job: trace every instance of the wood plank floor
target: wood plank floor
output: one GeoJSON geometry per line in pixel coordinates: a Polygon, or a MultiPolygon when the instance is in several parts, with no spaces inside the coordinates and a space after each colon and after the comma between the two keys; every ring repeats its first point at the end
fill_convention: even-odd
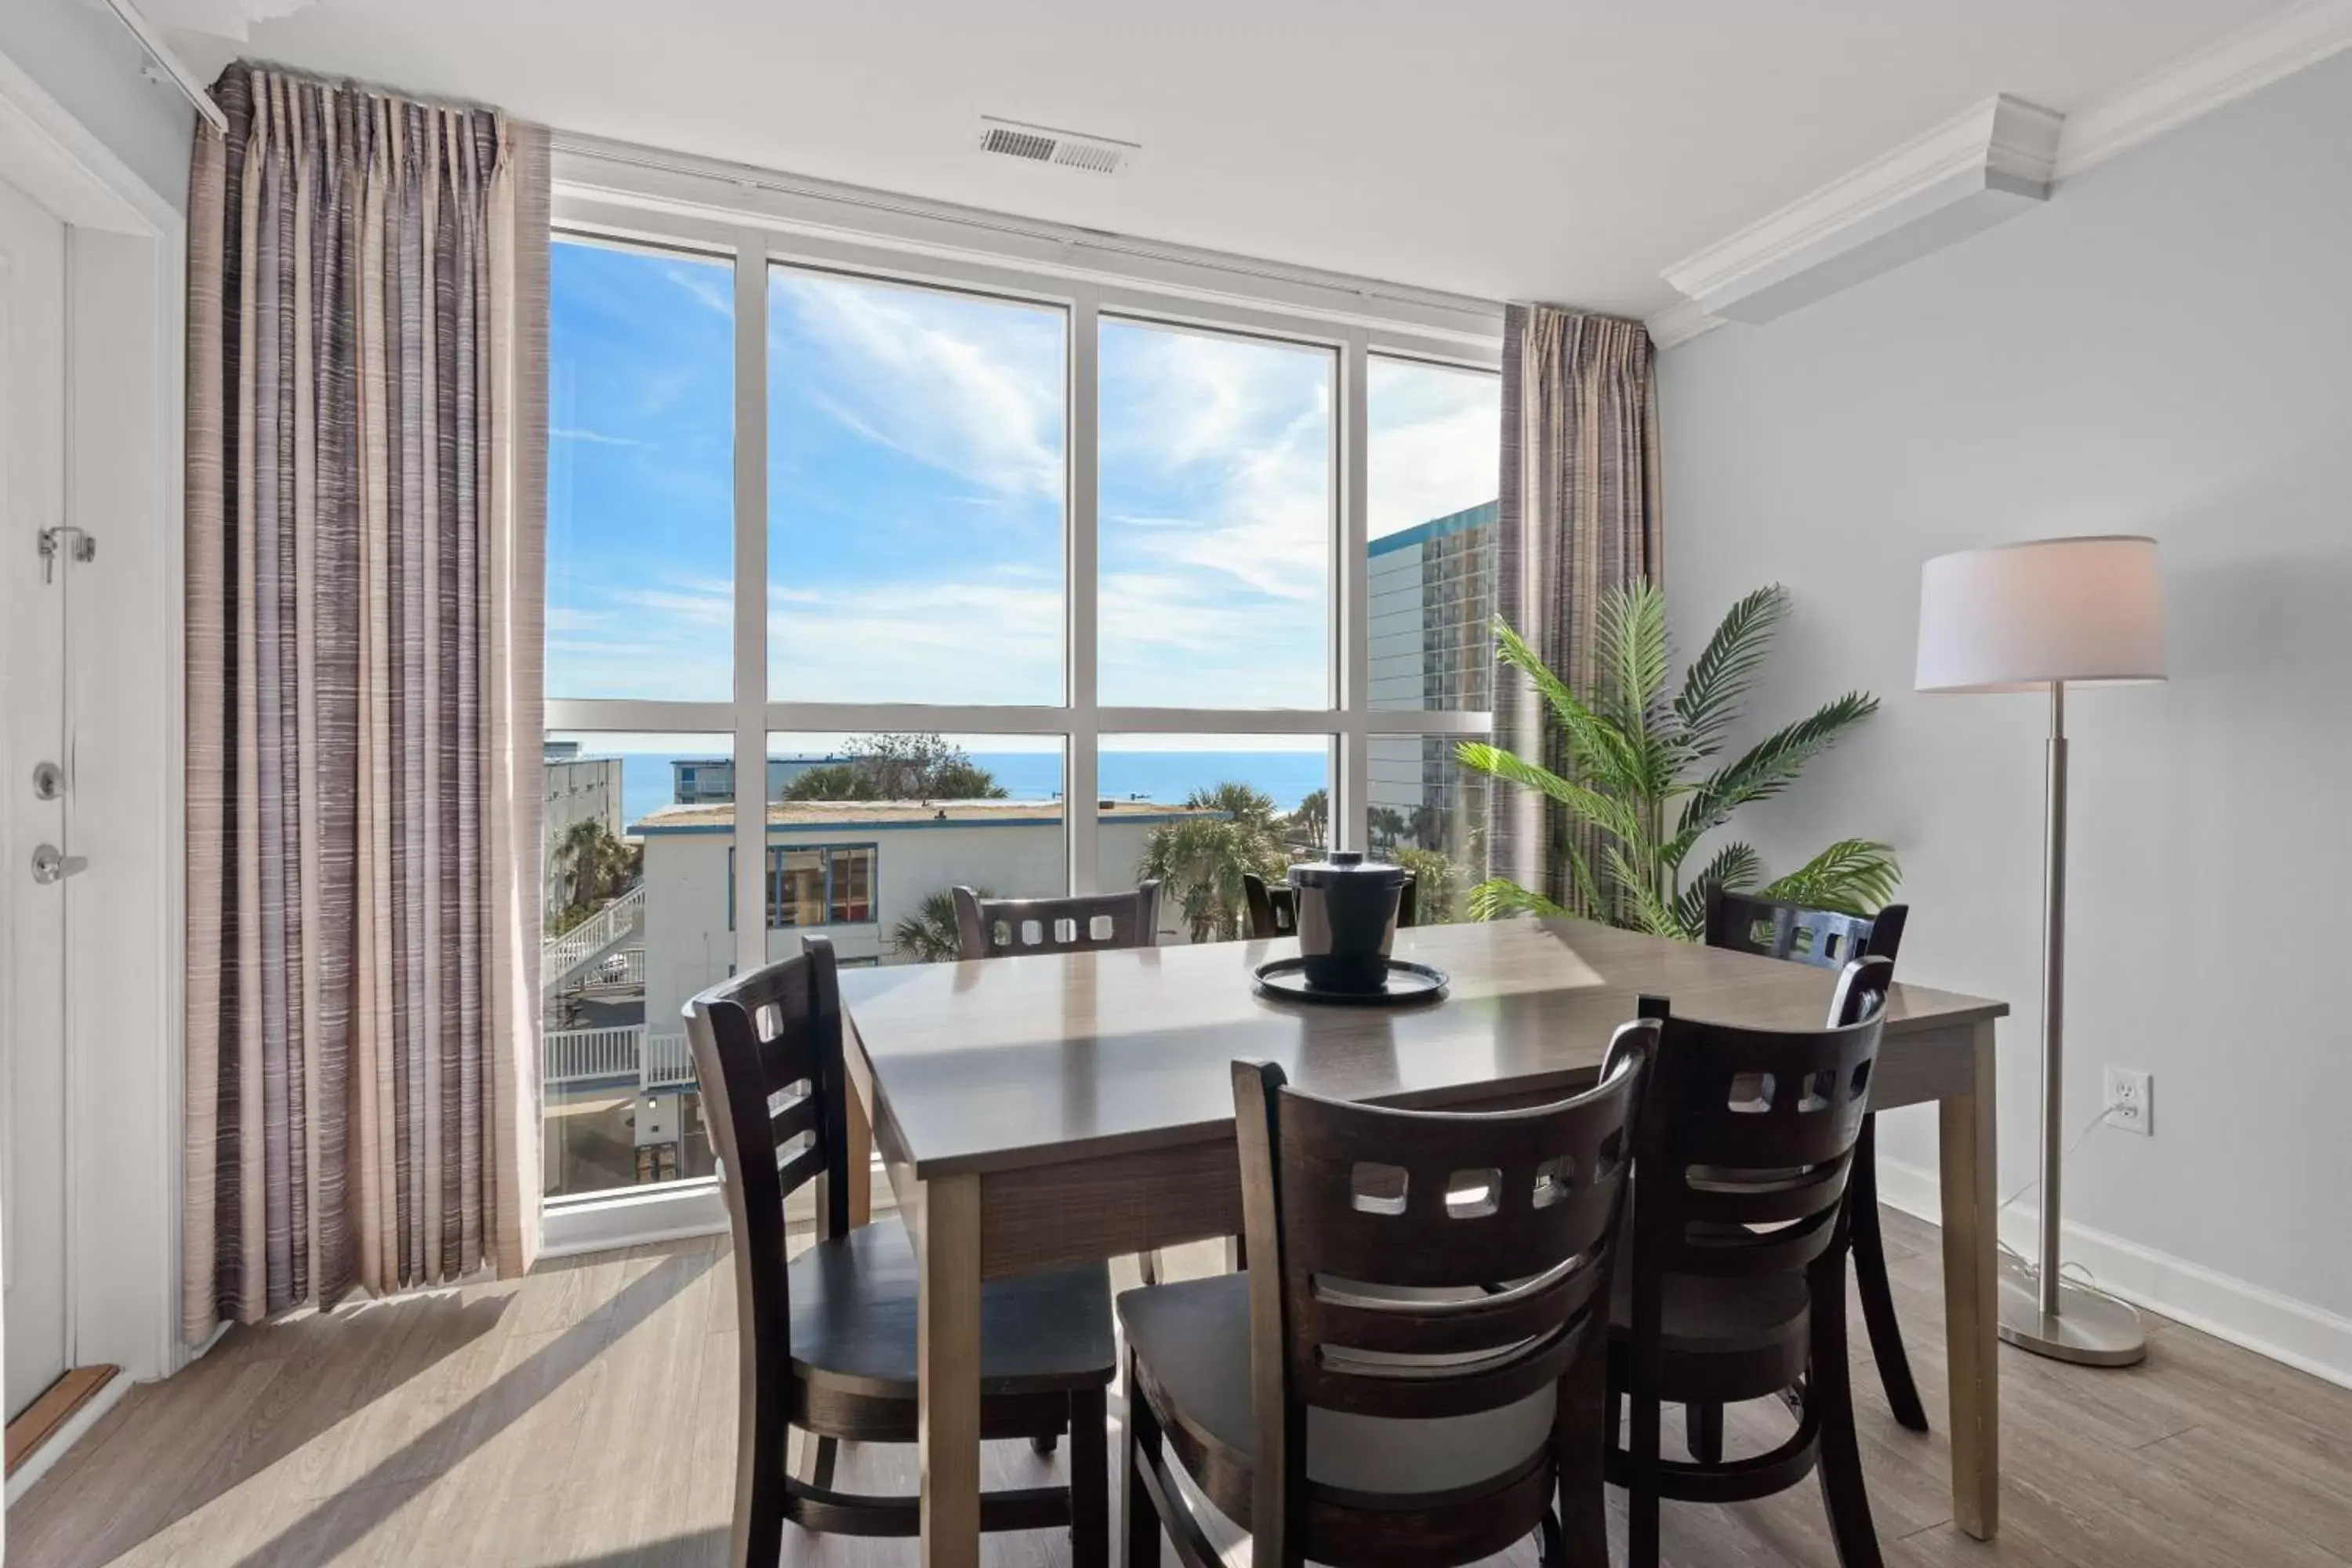
{"type": "MultiPolygon", "coordinates": [[[[549,1264],[522,1282],[475,1288],[234,1332],[176,1380],[135,1390],[8,1514],[7,1557],[16,1568],[75,1565],[479,1564],[491,1568],[720,1563],[731,1482],[736,1343],[731,1279],[724,1242],[706,1239],[549,1264]]],[[[1886,1561],[1898,1568],[1998,1563],[2043,1568],[2352,1568],[2352,1394],[2177,1325],[2158,1324],[2147,1365],[2116,1373],[2072,1368],[2003,1351],[2004,1531],[1991,1548],[1969,1540],[1949,1523],[1945,1441],[1903,1433],[1885,1410],[1864,1352],[1856,1358],[1866,1464],[1886,1561]]],[[[1667,1506],[1666,1553],[1680,1568],[1832,1568],[1816,1489],[1810,1484],[1773,1500],[1731,1508],[1667,1506]]],[[[1935,1233],[1890,1212],[1887,1235],[1906,1334],[1938,1433],[1945,1418],[1935,1233]]],[[[915,1564],[913,1542],[794,1539],[791,1561],[832,1565],[915,1564]]],[[[841,1483],[862,1489],[911,1484],[910,1450],[847,1447],[841,1483]]],[[[986,1561],[1009,1566],[1067,1562],[1066,1540],[1040,1533],[990,1539],[986,1561]]],[[[1033,1483],[1059,1466],[1015,1444],[991,1446],[986,1484],[1033,1483]]],[[[1733,1413],[1733,1448],[1776,1437],[1780,1413],[1764,1405],[1733,1413]]],[[[1211,1267],[1211,1248],[1178,1254],[1176,1271],[1211,1267]]],[[[1533,1568],[1531,1546],[1497,1561],[1533,1568]]]]}

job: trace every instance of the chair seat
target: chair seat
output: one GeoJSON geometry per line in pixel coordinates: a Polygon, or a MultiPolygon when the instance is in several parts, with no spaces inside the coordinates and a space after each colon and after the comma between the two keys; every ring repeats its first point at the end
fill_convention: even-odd
{"type": "MultiPolygon", "coordinates": [[[[1523,1469],[1545,1447],[1554,1420],[1555,1392],[1548,1387],[1522,1401],[1483,1414],[1415,1420],[1369,1416],[1312,1407],[1307,1412],[1307,1471],[1311,1487],[1389,1500],[1389,1506],[1410,1506],[1408,1500],[1475,1491],[1523,1469]]],[[[1248,1316],[1248,1274],[1242,1273],[1131,1290],[1118,1297],[1118,1311],[1163,1422],[1188,1434],[1239,1472],[1247,1472],[1255,1448],[1248,1316]]],[[[1228,1500],[1212,1491],[1213,1500],[1233,1514],[1228,1500]]]]}
{"type": "MultiPolygon", "coordinates": [[[[787,1266],[792,1364],[796,1376],[871,1397],[917,1400],[918,1261],[904,1226],[894,1216],[813,1245],[787,1266]]],[[[1117,1357],[1107,1264],[1098,1263],[1068,1270],[988,1281],[982,1288],[981,1322],[982,1397],[985,1398],[1105,1387],[1113,1376],[1117,1357]]]]}
{"type": "MultiPolygon", "coordinates": [[[[1669,1274],[1663,1278],[1662,1348],[1671,1356],[1736,1355],[1803,1342],[1808,1331],[1809,1287],[1803,1274],[1785,1271],[1744,1279],[1669,1274]]],[[[1613,1276],[1611,1311],[1612,1335],[1630,1332],[1633,1269],[1620,1267],[1613,1276]]]]}

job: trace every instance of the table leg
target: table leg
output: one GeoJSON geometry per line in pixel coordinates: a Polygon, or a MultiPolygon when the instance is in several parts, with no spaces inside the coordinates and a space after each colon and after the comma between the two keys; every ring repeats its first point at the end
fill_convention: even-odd
{"type": "Polygon", "coordinates": [[[1997,1350],[1998,1226],[1994,1025],[1990,1021],[1975,1026],[1971,1062],[1973,1092],[1939,1102],[1941,1217],[1948,1344],[1953,1512],[1957,1525],[1977,1540],[1992,1540],[1999,1522],[1999,1413],[1997,1350]]]}
{"type": "Polygon", "coordinates": [[[845,1152],[850,1226],[858,1227],[871,1223],[873,1162],[873,1142],[869,1114],[854,1081],[845,1096],[845,1152]]]}
{"type": "Polygon", "coordinates": [[[923,1184],[919,1226],[919,1368],[921,1543],[924,1568],[977,1568],[979,1549],[980,1434],[980,1185],[976,1174],[938,1177],[923,1184]]]}

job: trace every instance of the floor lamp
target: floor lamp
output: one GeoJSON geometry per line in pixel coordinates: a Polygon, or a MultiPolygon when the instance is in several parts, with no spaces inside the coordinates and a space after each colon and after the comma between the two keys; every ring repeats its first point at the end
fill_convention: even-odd
{"type": "Polygon", "coordinates": [[[2004,1254],[1999,1285],[1999,1337],[2034,1353],[2087,1365],[2127,1365],[2144,1359],[2145,1339],[2137,1313],[2115,1297],[2062,1279],[2061,1185],[2064,1120],[2063,1108],[2067,801],[2066,691],[2073,685],[2161,681],[2165,674],[2156,542],[2143,536],[2098,536],[2047,540],[1944,555],[1927,561],[1922,573],[1916,688],[1923,692],[2047,692],[2050,707],[2044,839],[2043,1047],[2040,1141],[2040,1261],[2035,1275],[2004,1254]]]}

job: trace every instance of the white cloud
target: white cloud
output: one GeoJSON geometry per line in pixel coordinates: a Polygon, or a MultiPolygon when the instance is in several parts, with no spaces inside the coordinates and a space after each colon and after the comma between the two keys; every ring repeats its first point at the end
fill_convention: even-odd
{"type": "Polygon", "coordinates": [[[1499,492],[1500,381],[1496,375],[1376,358],[1370,363],[1368,393],[1368,533],[1374,539],[1494,500],[1499,492]]]}
{"type": "Polygon", "coordinates": [[[992,492],[1061,500],[1064,490],[1063,329],[1058,317],[1042,310],[797,272],[778,271],[773,279],[772,354],[782,374],[798,378],[820,408],[855,433],[992,492]],[[822,361],[812,366],[795,356],[803,340],[822,361]]]}

